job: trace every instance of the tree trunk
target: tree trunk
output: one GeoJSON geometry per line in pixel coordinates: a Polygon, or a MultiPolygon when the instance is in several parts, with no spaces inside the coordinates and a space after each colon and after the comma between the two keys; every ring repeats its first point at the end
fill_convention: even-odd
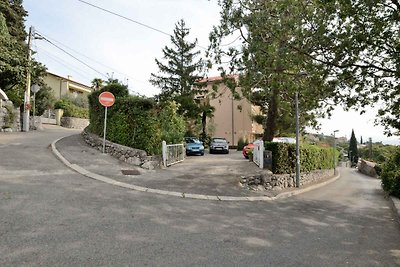
{"type": "Polygon", "coordinates": [[[269,102],[269,105],[267,115],[266,124],[264,130],[263,140],[266,141],[272,141],[274,137],[277,127],[278,106],[279,104],[278,94],[279,90],[273,88],[271,98],[269,102]]]}
{"type": "Polygon", "coordinates": [[[202,114],[202,137],[205,139],[207,137],[206,128],[207,120],[206,122],[207,116],[207,115],[206,111],[203,111],[202,114]]]}

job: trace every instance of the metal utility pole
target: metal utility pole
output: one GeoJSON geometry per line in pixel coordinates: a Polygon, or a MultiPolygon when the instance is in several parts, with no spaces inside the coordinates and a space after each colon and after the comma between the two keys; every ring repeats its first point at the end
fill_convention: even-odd
{"type": "Polygon", "coordinates": [[[295,100],[296,118],[296,187],[300,187],[300,157],[299,138],[299,108],[298,97],[298,93],[296,90],[295,95],[295,100]]]}
{"type": "Polygon", "coordinates": [[[335,133],[339,131],[338,130],[334,130],[333,133],[334,142],[333,143],[333,156],[334,160],[333,162],[334,164],[333,169],[334,167],[334,175],[336,175],[336,140],[335,133]]]}
{"type": "Polygon", "coordinates": [[[230,145],[234,146],[235,144],[235,140],[234,140],[235,135],[234,131],[235,127],[234,120],[234,97],[232,92],[231,112],[231,118],[232,134],[232,144],[230,145]]]}
{"type": "Polygon", "coordinates": [[[34,35],[34,31],[35,31],[33,26],[31,26],[29,30],[28,43],[28,62],[27,71],[26,84],[26,88],[24,102],[23,123],[23,129],[21,129],[25,132],[28,132],[30,123],[29,124],[30,114],[30,97],[31,77],[31,60],[32,52],[31,54],[32,40],[34,35]]]}

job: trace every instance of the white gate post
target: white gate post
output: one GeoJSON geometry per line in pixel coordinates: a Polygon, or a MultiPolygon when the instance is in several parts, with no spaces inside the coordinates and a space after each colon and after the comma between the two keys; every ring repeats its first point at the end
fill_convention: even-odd
{"type": "Polygon", "coordinates": [[[167,167],[167,146],[166,141],[162,141],[162,151],[163,163],[164,167],[167,167]]]}

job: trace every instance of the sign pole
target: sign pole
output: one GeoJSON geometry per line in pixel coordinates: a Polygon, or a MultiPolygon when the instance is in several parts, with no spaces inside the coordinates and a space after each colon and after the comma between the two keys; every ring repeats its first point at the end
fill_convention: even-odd
{"type": "Polygon", "coordinates": [[[114,104],[115,100],[115,96],[110,92],[102,92],[99,96],[99,101],[101,105],[105,107],[104,129],[103,136],[103,145],[102,152],[104,155],[105,151],[106,131],[107,119],[107,113],[108,107],[110,107],[114,104]]]}
{"type": "Polygon", "coordinates": [[[108,108],[106,105],[105,110],[105,114],[104,125],[103,140],[103,148],[102,152],[104,155],[105,151],[105,147],[106,133],[107,117],[107,108],[108,108]]]}

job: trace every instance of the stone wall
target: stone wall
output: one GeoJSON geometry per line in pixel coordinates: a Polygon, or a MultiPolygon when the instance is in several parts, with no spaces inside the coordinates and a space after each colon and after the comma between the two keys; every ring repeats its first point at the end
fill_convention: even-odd
{"type": "MultiPolygon", "coordinates": [[[[242,176],[239,182],[241,186],[246,187],[252,190],[281,190],[285,188],[290,188],[296,186],[295,180],[297,175],[293,174],[274,174],[269,171],[264,171],[261,173],[256,175],[246,176],[242,176]]],[[[300,182],[300,186],[301,186],[317,182],[333,176],[334,175],[333,170],[327,169],[329,170],[316,170],[311,172],[301,173],[300,182]]]]}
{"type": "Polygon", "coordinates": [[[30,130],[43,130],[42,119],[42,117],[40,116],[31,116],[30,119],[30,130]]]}
{"type": "Polygon", "coordinates": [[[61,126],[67,128],[79,129],[83,129],[87,127],[89,125],[89,121],[88,119],[84,119],[71,117],[62,117],[60,121],[61,126]]]}
{"type": "MultiPolygon", "coordinates": [[[[111,142],[106,140],[105,145],[105,153],[106,153],[120,160],[136,166],[139,166],[145,169],[150,169],[161,168],[161,164],[162,160],[161,156],[147,156],[147,153],[145,151],[121,145],[117,144],[111,142]]],[[[103,139],[96,135],[88,132],[85,129],[82,133],[84,140],[91,146],[101,151],[102,151],[103,147],[103,139]]]]}
{"type": "Polygon", "coordinates": [[[375,167],[376,163],[364,160],[360,160],[362,161],[358,164],[358,170],[362,173],[372,177],[377,177],[377,175],[376,171],[374,167],[375,167]]]}
{"type": "Polygon", "coordinates": [[[12,103],[11,101],[7,101],[1,100],[0,115],[0,131],[11,132],[21,131],[21,124],[20,120],[21,120],[20,112],[19,108],[15,108],[12,103]],[[14,121],[12,125],[6,125],[5,121],[7,116],[8,118],[9,114],[9,113],[5,106],[7,105],[13,109],[14,117],[14,121]],[[10,127],[5,127],[7,126],[12,126],[10,127]]]}

